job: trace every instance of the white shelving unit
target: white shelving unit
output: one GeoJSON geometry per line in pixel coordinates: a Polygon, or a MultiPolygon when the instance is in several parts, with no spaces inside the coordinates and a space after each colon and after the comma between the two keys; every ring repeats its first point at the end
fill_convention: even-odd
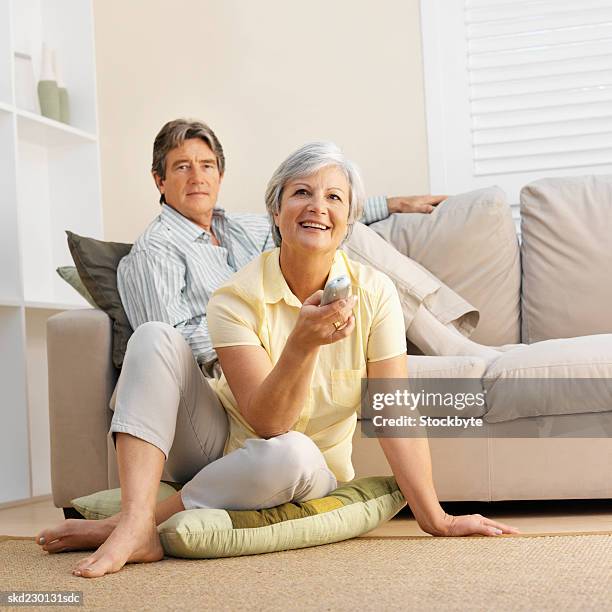
{"type": "Polygon", "coordinates": [[[0,279],[0,419],[2,435],[0,449],[0,504],[46,495],[51,492],[50,473],[46,347],[46,319],[59,310],[87,307],[87,303],[55,273],[57,266],[72,265],[64,229],[84,235],[102,238],[102,220],[96,92],[93,9],[91,0],[0,0],[0,157],[3,167],[0,176],[0,260],[2,264],[0,279]],[[18,106],[15,85],[15,52],[26,53],[32,56],[35,82],[37,81],[43,42],[55,49],[69,94],[71,119],[70,125],[55,121],[18,106]]]}

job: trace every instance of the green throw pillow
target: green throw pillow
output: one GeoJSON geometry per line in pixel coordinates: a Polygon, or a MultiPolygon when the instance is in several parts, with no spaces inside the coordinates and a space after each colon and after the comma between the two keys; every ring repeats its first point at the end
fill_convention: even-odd
{"type": "MultiPolygon", "coordinates": [[[[188,558],[215,558],[254,554],[301,548],[341,541],[366,533],[391,518],[405,506],[406,502],[393,477],[367,477],[343,485],[325,497],[305,502],[290,502],[270,509],[247,511],[230,511],[214,509],[197,509],[180,512],[158,526],[161,543],[168,556],[188,558]]],[[[87,518],[104,518],[120,511],[120,489],[115,489],[72,500],[73,506],[87,518]]],[[[157,500],[164,499],[175,492],[172,486],[161,483],[157,500]]]]}
{"type": "Polygon", "coordinates": [[[60,277],[76,290],[88,303],[95,308],[99,308],[93,299],[91,295],[83,284],[83,283],[75,266],[63,266],[57,268],[56,271],[60,277]]]}
{"type": "Polygon", "coordinates": [[[121,368],[128,341],[133,331],[123,307],[117,287],[117,267],[121,259],[130,252],[132,244],[107,242],[85,237],[66,231],[69,248],[80,278],[98,307],[109,315],[113,324],[113,350],[112,354],[113,362],[116,368],[121,368]]]}
{"type": "MultiPolygon", "coordinates": [[[[121,489],[115,489],[102,491],[71,500],[72,505],[85,519],[98,520],[107,518],[119,512],[121,508],[121,489]]],[[[176,492],[176,489],[171,485],[161,481],[157,496],[157,502],[162,501],[176,492]]]]}

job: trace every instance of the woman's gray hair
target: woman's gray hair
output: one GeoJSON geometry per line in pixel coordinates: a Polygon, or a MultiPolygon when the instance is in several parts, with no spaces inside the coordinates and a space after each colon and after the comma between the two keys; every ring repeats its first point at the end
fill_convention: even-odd
{"type": "Polygon", "coordinates": [[[348,231],[345,240],[350,236],[355,221],[362,217],[365,194],[362,180],[356,165],[346,158],[338,146],[331,142],[312,142],[302,146],[281,163],[269,181],[265,195],[266,208],[270,219],[273,238],[276,246],[280,246],[282,239],[279,230],[274,221],[274,215],[280,212],[281,201],[284,187],[290,181],[311,175],[328,166],[335,166],[343,171],[348,181],[350,190],[349,197],[348,231]]]}

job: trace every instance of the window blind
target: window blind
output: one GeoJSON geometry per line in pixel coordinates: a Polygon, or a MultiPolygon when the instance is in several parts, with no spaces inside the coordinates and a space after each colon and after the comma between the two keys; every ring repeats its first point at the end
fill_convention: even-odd
{"type": "Polygon", "coordinates": [[[518,227],[519,190],[524,184],[541,177],[612,172],[612,0],[530,0],[512,3],[505,0],[421,0],[427,114],[432,191],[463,191],[498,183],[508,195],[518,227]]]}

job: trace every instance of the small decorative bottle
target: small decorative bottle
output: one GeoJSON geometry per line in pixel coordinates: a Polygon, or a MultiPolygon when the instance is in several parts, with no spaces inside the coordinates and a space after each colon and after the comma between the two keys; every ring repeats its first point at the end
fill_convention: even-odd
{"type": "Polygon", "coordinates": [[[53,62],[52,53],[45,43],[43,45],[42,54],[41,77],[38,83],[38,94],[40,105],[42,115],[51,119],[60,120],[60,103],[58,87],[53,70],[53,62]]]}
{"type": "Polygon", "coordinates": [[[70,110],[68,93],[63,78],[63,74],[60,69],[57,59],[57,53],[54,49],[53,54],[53,64],[58,88],[59,102],[59,117],[61,121],[67,124],[70,122],[70,110]]]}

